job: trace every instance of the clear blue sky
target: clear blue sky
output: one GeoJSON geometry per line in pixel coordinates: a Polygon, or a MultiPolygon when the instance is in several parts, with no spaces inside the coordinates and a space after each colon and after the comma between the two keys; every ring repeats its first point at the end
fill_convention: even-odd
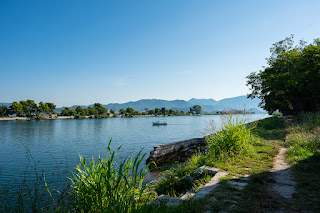
{"type": "Polygon", "coordinates": [[[97,102],[103,103],[135,101],[141,99],[152,98],[172,100],[176,99],[205,98],[219,99],[244,95],[249,92],[245,78],[249,73],[260,70],[266,63],[265,58],[269,56],[269,48],[274,43],[294,33],[296,40],[303,39],[309,42],[320,36],[320,1],[269,0],[259,1],[168,0],[155,1],[123,0],[97,0],[91,1],[85,0],[20,0],[0,0],[0,102],[9,102],[29,99],[54,102],[59,106],[85,105],[97,102]]]}

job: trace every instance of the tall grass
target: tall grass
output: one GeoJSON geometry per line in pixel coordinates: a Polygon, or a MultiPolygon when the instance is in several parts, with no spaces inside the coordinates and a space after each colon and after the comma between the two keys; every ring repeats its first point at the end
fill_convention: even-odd
{"type": "Polygon", "coordinates": [[[74,206],[75,211],[88,212],[129,212],[138,211],[145,206],[145,201],[143,201],[143,194],[148,186],[143,184],[143,180],[147,170],[148,166],[142,169],[138,169],[145,155],[141,155],[141,150],[135,157],[126,157],[118,166],[115,161],[120,147],[115,151],[111,151],[110,147],[111,141],[110,139],[107,150],[107,158],[99,158],[97,163],[94,158],[87,164],[86,160],[81,155],[77,172],[72,179],[72,187],[75,193],[74,206]]]}
{"type": "Polygon", "coordinates": [[[251,152],[252,146],[253,141],[252,130],[255,127],[252,125],[247,126],[245,123],[246,121],[244,117],[233,116],[230,114],[223,117],[222,124],[222,128],[221,130],[206,137],[206,139],[208,150],[207,156],[213,160],[216,160],[228,157],[234,157],[234,156],[246,154],[251,152]]]}
{"type": "Polygon", "coordinates": [[[262,128],[266,130],[281,129],[286,127],[286,124],[282,117],[274,116],[273,117],[262,120],[258,122],[258,128],[262,128]]]}
{"type": "Polygon", "coordinates": [[[285,146],[289,147],[287,155],[290,162],[290,163],[295,164],[300,161],[304,160],[310,157],[316,153],[320,148],[320,128],[317,128],[311,132],[308,132],[292,133],[287,136],[285,146]]]}

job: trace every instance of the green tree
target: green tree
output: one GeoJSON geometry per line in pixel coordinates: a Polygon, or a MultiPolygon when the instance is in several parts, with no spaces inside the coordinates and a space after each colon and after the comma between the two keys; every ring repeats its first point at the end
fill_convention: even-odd
{"type": "Polygon", "coordinates": [[[161,113],[160,109],[159,108],[155,108],[155,110],[154,110],[156,115],[160,115],[161,113]]]}
{"type": "Polygon", "coordinates": [[[10,114],[16,114],[18,116],[22,116],[20,115],[24,114],[23,106],[19,103],[17,102],[13,102],[11,106],[10,107],[10,114]]]}
{"type": "Polygon", "coordinates": [[[43,110],[44,104],[41,100],[41,103],[40,101],[37,108],[37,112],[41,113],[43,110]]]}
{"type": "Polygon", "coordinates": [[[0,117],[5,117],[9,115],[9,110],[6,105],[2,105],[1,107],[0,105],[0,117]]]}
{"type": "Polygon", "coordinates": [[[76,116],[77,114],[76,110],[74,109],[70,109],[69,112],[69,116],[76,116]]]}
{"type": "Polygon", "coordinates": [[[19,103],[21,105],[22,109],[22,111],[21,115],[18,116],[20,116],[25,115],[31,112],[30,111],[30,110],[26,102],[26,101],[21,100],[19,103]]]}
{"type": "Polygon", "coordinates": [[[31,113],[36,113],[38,107],[36,103],[35,104],[34,100],[28,100],[27,99],[26,104],[28,108],[28,111],[31,113]]]}
{"type": "Polygon", "coordinates": [[[75,110],[78,115],[84,115],[84,110],[81,106],[77,106],[77,108],[75,110]]]}
{"type": "Polygon", "coordinates": [[[202,107],[199,105],[194,105],[191,109],[190,107],[190,112],[193,113],[200,114],[202,110],[202,107]]]}
{"type": "Polygon", "coordinates": [[[61,115],[66,116],[70,115],[69,114],[70,108],[68,107],[66,107],[61,111],[61,115]]]}
{"type": "Polygon", "coordinates": [[[103,105],[99,103],[95,103],[94,106],[94,108],[97,112],[97,114],[101,115],[107,112],[109,110],[107,108],[103,107],[103,105]]]}
{"type": "Polygon", "coordinates": [[[170,109],[169,112],[170,115],[175,115],[176,111],[172,109],[170,109]]]}
{"type": "Polygon", "coordinates": [[[302,112],[316,112],[320,110],[320,46],[319,39],[316,39],[313,44],[306,45],[306,42],[300,40],[300,45],[294,46],[293,36],[292,36],[276,43],[270,48],[271,56],[267,59],[268,65],[258,72],[251,73],[247,78],[247,85],[251,87],[251,92],[248,97],[253,98],[257,97],[261,99],[260,106],[266,110],[271,114],[278,110],[284,114],[296,114],[302,112]]]}
{"type": "Polygon", "coordinates": [[[49,113],[51,110],[48,105],[48,103],[45,103],[41,102],[40,101],[39,106],[38,108],[45,113],[49,113]]]}
{"type": "Polygon", "coordinates": [[[88,107],[87,110],[87,115],[97,115],[98,114],[96,109],[91,107],[88,107]]]}
{"type": "Polygon", "coordinates": [[[54,113],[55,108],[56,110],[56,105],[54,103],[46,102],[47,106],[48,106],[49,110],[50,113],[54,113]]]}
{"type": "Polygon", "coordinates": [[[126,110],[127,113],[130,114],[134,114],[134,109],[133,108],[129,108],[129,106],[126,110]]]}
{"type": "Polygon", "coordinates": [[[148,115],[154,115],[155,114],[155,110],[148,110],[148,115]]]}

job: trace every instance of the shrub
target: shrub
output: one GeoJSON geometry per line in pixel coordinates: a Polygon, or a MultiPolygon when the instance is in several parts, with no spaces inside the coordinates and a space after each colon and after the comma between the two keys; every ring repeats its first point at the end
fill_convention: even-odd
{"type": "Polygon", "coordinates": [[[300,114],[293,119],[294,123],[299,126],[304,125],[302,126],[306,131],[308,130],[312,130],[314,128],[318,126],[320,126],[320,114],[318,113],[302,113],[300,114]]]}
{"type": "Polygon", "coordinates": [[[208,150],[207,156],[213,160],[216,159],[221,159],[226,157],[230,157],[247,153],[251,151],[252,145],[252,141],[253,137],[252,136],[251,131],[253,127],[252,125],[246,127],[245,120],[246,119],[233,116],[230,114],[223,117],[222,128],[219,132],[209,135],[206,139],[208,150]]]}
{"type": "Polygon", "coordinates": [[[285,122],[282,118],[277,116],[274,116],[270,118],[267,118],[258,122],[258,126],[259,128],[263,128],[267,130],[280,129],[284,128],[286,127],[286,123],[285,122]]]}

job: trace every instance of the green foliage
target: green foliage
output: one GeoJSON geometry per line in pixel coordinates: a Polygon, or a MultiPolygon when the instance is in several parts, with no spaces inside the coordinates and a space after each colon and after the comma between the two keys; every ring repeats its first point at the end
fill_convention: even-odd
{"type": "Polygon", "coordinates": [[[252,148],[253,138],[251,133],[253,126],[246,127],[244,118],[242,118],[231,116],[230,114],[223,117],[222,128],[220,131],[210,135],[206,138],[208,150],[208,156],[213,159],[220,159],[228,157],[236,157],[234,156],[250,153],[252,148]]]}
{"type": "Polygon", "coordinates": [[[111,139],[107,149],[107,157],[104,159],[100,157],[96,163],[93,157],[89,164],[87,164],[85,159],[81,156],[79,165],[77,169],[77,173],[72,180],[72,187],[75,193],[75,210],[83,212],[124,212],[137,211],[145,204],[142,200],[142,196],[147,187],[147,185],[142,184],[144,177],[147,172],[147,167],[139,170],[139,167],[143,159],[144,155],[141,155],[141,151],[134,157],[129,157],[125,159],[118,165],[116,164],[115,160],[120,147],[115,151],[111,151],[110,147],[111,143],[111,139]]]}
{"type": "Polygon", "coordinates": [[[98,115],[100,115],[104,114],[109,110],[101,105],[103,104],[97,103],[94,104],[94,109],[95,109],[98,115]]]}
{"type": "Polygon", "coordinates": [[[284,114],[297,114],[303,112],[318,112],[320,108],[320,47],[319,43],[315,40],[314,44],[306,45],[306,42],[300,41],[300,46],[293,46],[293,36],[292,36],[279,42],[275,43],[271,49],[271,56],[267,59],[269,66],[256,73],[251,73],[247,78],[247,85],[250,85],[252,92],[247,96],[252,98],[257,97],[263,101],[259,105],[270,113],[270,114],[278,110],[284,114]]]}
{"type": "Polygon", "coordinates": [[[61,111],[61,115],[66,116],[76,116],[77,114],[76,110],[72,109],[68,108],[70,107],[64,107],[66,108],[61,111]]]}
{"type": "Polygon", "coordinates": [[[258,122],[257,128],[264,128],[265,130],[280,129],[287,127],[285,122],[281,117],[273,116],[274,117],[264,119],[258,122]]]}
{"type": "Polygon", "coordinates": [[[293,121],[295,124],[300,126],[303,125],[306,127],[309,127],[307,128],[312,129],[318,126],[320,126],[320,114],[318,113],[302,113],[294,117],[293,121]]]}
{"type": "Polygon", "coordinates": [[[8,106],[3,105],[1,106],[0,107],[0,117],[5,117],[9,115],[10,113],[8,108],[6,107],[8,106]]]}
{"type": "Polygon", "coordinates": [[[287,154],[288,156],[288,160],[293,164],[306,159],[310,157],[316,153],[320,148],[320,128],[315,129],[312,133],[304,133],[306,132],[298,133],[292,133],[287,136],[285,145],[289,147],[287,154]]]}
{"type": "Polygon", "coordinates": [[[200,114],[202,110],[202,107],[199,105],[194,105],[191,109],[190,107],[190,112],[193,113],[195,112],[196,114],[200,114]]]}
{"type": "Polygon", "coordinates": [[[17,116],[21,116],[24,112],[22,105],[17,102],[13,102],[11,106],[10,107],[10,111],[11,113],[9,114],[16,114],[17,116]]]}
{"type": "Polygon", "coordinates": [[[165,178],[161,179],[155,187],[156,192],[160,195],[161,194],[169,194],[167,195],[178,197],[187,191],[194,187],[203,183],[207,180],[207,176],[200,178],[194,181],[191,173],[196,169],[205,164],[206,160],[205,155],[199,153],[194,155],[190,158],[184,163],[176,165],[169,170],[165,171],[165,178]]]}

